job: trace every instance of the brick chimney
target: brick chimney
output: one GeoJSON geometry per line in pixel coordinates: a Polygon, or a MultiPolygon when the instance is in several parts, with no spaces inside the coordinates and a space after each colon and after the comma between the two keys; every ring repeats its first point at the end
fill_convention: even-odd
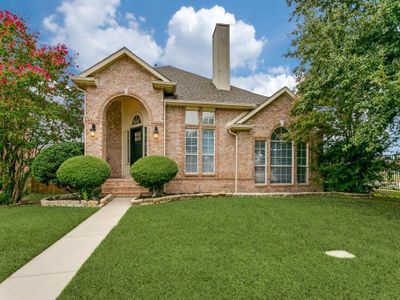
{"type": "Polygon", "coordinates": [[[225,24],[217,23],[213,35],[212,40],[213,62],[213,74],[212,81],[216,88],[220,90],[224,90],[229,91],[230,89],[230,29],[229,24],[225,24]]]}

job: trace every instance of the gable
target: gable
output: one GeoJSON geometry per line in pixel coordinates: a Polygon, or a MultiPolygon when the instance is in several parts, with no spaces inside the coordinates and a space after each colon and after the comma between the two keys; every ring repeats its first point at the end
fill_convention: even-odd
{"type": "Polygon", "coordinates": [[[156,78],[164,82],[169,82],[171,81],[162,74],[148,64],[143,60],[125,47],[97,63],[88,69],[79,74],[78,77],[90,77],[94,75],[115,62],[124,56],[132,60],[141,66],[156,78]]]}
{"type": "Polygon", "coordinates": [[[262,103],[257,107],[249,112],[244,116],[238,120],[234,123],[238,125],[243,124],[258,113],[275,101],[281,97],[281,96],[286,94],[289,98],[293,100],[297,99],[297,97],[288,87],[284,87],[278,91],[265,101],[262,103]]]}

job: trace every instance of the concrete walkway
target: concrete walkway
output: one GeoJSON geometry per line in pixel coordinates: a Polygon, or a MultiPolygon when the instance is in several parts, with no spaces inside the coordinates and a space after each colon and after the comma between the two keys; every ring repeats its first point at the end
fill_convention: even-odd
{"type": "Polygon", "coordinates": [[[0,300],[11,300],[25,299],[36,300],[55,299],[61,292],[96,248],[118,222],[131,205],[130,198],[116,198],[107,205],[86,220],[43,252],[29,262],[0,284],[0,300]]]}

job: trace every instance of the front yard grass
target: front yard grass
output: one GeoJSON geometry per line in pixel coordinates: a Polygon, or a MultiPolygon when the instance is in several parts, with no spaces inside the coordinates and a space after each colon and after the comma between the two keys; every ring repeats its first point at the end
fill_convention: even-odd
{"type": "Polygon", "coordinates": [[[256,298],[271,299],[394,299],[400,297],[400,202],[392,199],[360,199],[341,197],[310,196],[293,198],[259,198],[253,197],[196,199],[150,206],[132,207],[97,249],[62,293],[59,299],[252,299],[256,298]],[[346,260],[326,256],[324,252],[330,250],[346,250],[356,255],[355,259],[346,260]]]}
{"type": "Polygon", "coordinates": [[[56,207],[42,207],[35,205],[23,205],[14,207],[0,206],[0,283],[4,280],[19,268],[67,233],[97,210],[93,208],[78,208],[56,207]]]}

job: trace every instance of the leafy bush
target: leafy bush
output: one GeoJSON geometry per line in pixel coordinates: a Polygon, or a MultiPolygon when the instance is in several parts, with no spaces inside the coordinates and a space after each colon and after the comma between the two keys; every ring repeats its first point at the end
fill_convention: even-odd
{"type": "Polygon", "coordinates": [[[2,182],[0,182],[0,205],[5,204],[11,203],[12,198],[11,200],[12,187],[13,186],[5,184],[2,182]]]}
{"type": "Polygon", "coordinates": [[[67,143],[56,144],[45,149],[39,154],[35,158],[32,164],[32,172],[35,179],[40,182],[46,184],[53,184],[59,187],[64,187],[61,183],[57,178],[56,173],[59,168],[63,162],[72,157],[80,155],[83,155],[83,144],[76,142],[65,142],[67,143]]]}
{"type": "Polygon", "coordinates": [[[83,200],[91,199],[96,191],[98,191],[100,187],[111,175],[111,168],[109,164],[103,160],[99,158],[91,156],[76,156],[65,161],[60,167],[57,172],[57,178],[61,183],[74,191],[79,193],[83,200]]]}
{"type": "Polygon", "coordinates": [[[136,182],[140,185],[149,189],[153,192],[153,196],[156,196],[160,193],[162,193],[162,189],[164,184],[172,180],[176,175],[178,171],[178,167],[175,161],[167,157],[161,156],[148,156],[142,158],[138,160],[132,165],[131,170],[131,175],[136,182]]]}
{"type": "Polygon", "coordinates": [[[373,151],[369,152],[363,145],[359,146],[345,147],[343,143],[338,142],[329,148],[320,146],[318,150],[318,172],[323,178],[325,190],[342,192],[363,193],[369,192],[376,188],[376,184],[382,180],[383,171],[390,167],[384,159],[382,155],[373,151]]]}

